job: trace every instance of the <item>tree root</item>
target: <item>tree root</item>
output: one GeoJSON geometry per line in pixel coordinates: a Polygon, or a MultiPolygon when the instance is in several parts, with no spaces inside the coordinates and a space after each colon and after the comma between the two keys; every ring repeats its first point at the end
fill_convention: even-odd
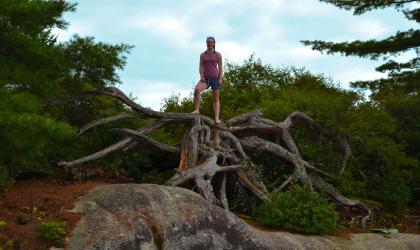
{"type": "Polygon", "coordinates": [[[362,202],[350,200],[341,195],[335,188],[319,176],[332,179],[331,175],[317,168],[303,159],[291,134],[291,129],[298,124],[302,124],[315,133],[320,139],[327,137],[337,142],[340,146],[343,159],[339,169],[339,175],[343,172],[351,155],[351,150],[347,137],[342,137],[315,123],[313,119],[302,112],[296,111],[292,113],[284,120],[279,122],[263,118],[260,109],[230,119],[226,125],[216,125],[213,119],[203,115],[187,113],[157,112],[141,106],[133,101],[117,88],[111,87],[83,94],[79,96],[60,101],[50,102],[56,104],[97,95],[106,95],[114,98],[122,102],[132,109],[133,113],[122,114],[97,120],[87,124],[79,130],[79,135],[92,128],[124,119],[149,118],[157,119],[154,123],[137,130],[125,129],[113,129],[127,135],[128,137],[96,153],[68,162],[59,162],[61,166],[70,167],[103,157],[114,152],[134,147],[139,143],[147,143],[167,152],[180,155],[179,165],[174,176],[167,181],[166,185],[178,186],[190,181],[194,184],[199,193],[208,201],[229,209],[226,193],[227,171],[237,176],[236,180],[258,198],[263,201],[268,199],[268,192],[261,178],[256,170],[257,166],[250,160],[244,149],[251,151],[263,151],[273,154],[290,163],[294,166],[294,172],[275,190],[279,191],[288,185],[291,180],[295,179],[326,195],[339,206],[352,207],[360,210],[364,215],[361,222],[364,227],[373,214],[362,202]],[[154,131],[165,126],[170,123],[182,123],[189,126],[179,146],[169,145],[158,141],[147,135],[154,131]],[[287,148],[283,147],[279,144],[255,136],[239,137],[242,131],[256,132],[280,136],[287,148]],[[211,181],[216,174],[221,176],[218,199],[211,181]]]}

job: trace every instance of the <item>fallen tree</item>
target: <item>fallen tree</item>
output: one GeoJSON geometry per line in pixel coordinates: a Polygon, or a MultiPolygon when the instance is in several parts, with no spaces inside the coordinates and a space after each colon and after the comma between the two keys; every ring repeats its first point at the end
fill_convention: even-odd
{"type": "Polygon", "coordinates": [[[343,171],[351,155],[351,151],[347,137],[338,135],[326,128],[315,123],[313,119],[302,112],[296,111],[292,113],[281,122],[274,121],[263,117],[261,111],[257,110],[232,118],[225,124],[217,125],[212,118],[199,114],[166,112],[156,111],[143,107],[132,100],[116,87],[109,87],[84,93],[78,96],[52,102],[49,104],[59,104],[99,95],[109,96],[118,100],[131,108],[133,112],[96,120],[87,124],[79,129],[79,135],[97,126],[128,119],[145,118],[151,118],[155,119],[154,123],[135,130],[125,128],[113,130],[125,133],[127,137],[108,147],[93,154],[68,162],[58,162],[59,165],[68,168],[103,157],[114,152],[126,150],[135,146],[140,142],[148,143],[168,153],[179,154],[180,158],[179,165],[174,176],[167,181],[167,185],[179,186],[192,181],[196,189],[205,199],[224,208],[229,209],[226,193],[227,172],[234,174],[240,185],[248,190],[259,199],[263,201],[268,199],[268,192],[257,170],[258,166],[247,155],[246,151],[263,151],[276,155],[294,166],[294,172],[276,189],[281,190],[293,180],[297,180],[302,184],[308,185],[315,190],[321,192],[338,206],[344,208],[353,208],[359,210],[362,215],[361,223],[364,227],[371,216],[371,211],[362,203],[356,200],[351,200],[343,196],[330,184],[326,180],[333,179],[333,177],[302,158],[302,157],[290,131],[297,125],[302,124],[312,131],[319,138],[327,137],[333,140],[338,144],[343,157],[342,161],[339,167],[339,173],[343,171]],[[186,125],[187,129],[181,142],[176,146],[166,144],[148,136],[152,132],[173,123],[181,123],[186,125]],[[250,132],[277,136],[280,135],[286,147],[257,136],[241,136],[250,132]],[[217,186],[212,185],[212,180],[217,174],[221,180],[217,186]]]}

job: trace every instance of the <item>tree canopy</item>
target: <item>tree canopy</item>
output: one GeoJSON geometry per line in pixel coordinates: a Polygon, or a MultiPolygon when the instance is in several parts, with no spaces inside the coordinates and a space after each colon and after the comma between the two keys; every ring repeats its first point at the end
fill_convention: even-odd
{"type": "MultiPolygon", "coordinates": [[[[407,94],[413,93],[418,91],[419,67],[420,62],[418,57],[420,42],[420,29],[410,29],[406,31],[398,31],[396,34],[381,40],[372,39],[365,41],[341,42],[339,43],[316,40],[315,41],[305,40],[301,41],[304,45],[311,46],[312,49],[330,54],[337,53],[347,56],[353,56],[364,57],[376,60],[380,58],[386,59],[392,56],[397,56],[404,52],[411,51],[415,51],[417,56],[405,62],[400,63],[391,59],[376,68],[377,71],[390,73],[388,78],[371,81],[356,81],[351,84],[355,87],[366,88],[376,92],[381,89],[392,88],[402,88],[407,94]]],[[[419,23],[420,21],[420,8],[414,8],[410,9],[410,3],[418,1],[406,1],[384,0],[378,1],[362,0],[356,1],[334,0],[320,0],[320,1],[329,3],[341,8],[348,10],[353,10],[355,15],[360,15],[369,11],[391,7],[395,8],[403,13],[407,19],[419,23]]]]}
{"type": "Polygon", "coordinates": [[[100,42],[95,42],[93,37],[80,37],[76,35],[66,42],[58,42],[52,29],[65,29],[69,24],[62,18],[64,12],[75,11],[76,4],[61,0],[57,1],[25,0],[20,1],[8,0],[1,0],[0,5],[0,140],[0,168],[6,168],[11,175],[15,176],[23,172],[44,172],[51,168],[47,162],[53,158],[70,153],[69,147],[62,147],[71,140],[75,131],[73,127],[85,122],[87,118],[86,111],[96,110],[98,114],[123,110],[123,106],[115,102],[111,102],[107,100],[95,99],[79,103],[72,103],[61,108],[47,106],[48,100],[67,96],[87,89],[91,89],[114,85],[120,82],[116,71],[124,66],[127,54],[131,46],[125,44],[113,45],[100,42]]]}
{"type": "MultiPolygon", "coordinates": [[[[415,28],[403,31],[398,31],[393,35],[381,40],[372,39],[365,41],[337,42],[303,40],[302,43],[314,49],[328,54],[339,53],[346,56],[355,56],[378,60],[381,58],[387,61],[375,69],[379,72],[387,73],[387,77],[375,80],[359,81],[352,82],[351,86],[361,89],[371,91],[370,97],[373,102],[388,112],[399,121],[397,127],[400,132],[395,138],[401,145],[405,145],[408,153],[420,160],[419,147],[420,149],[420,94],[420,62],[419,57],[420,47],[420,30],[415,28]],[[403,62],[399,62],[389,58],[394,58],[406,52],[414,52],[415,56],[407,61],[403,62]]],[[[326,2],[347,10],[353,10],[354,15],[361,15],[369,11],[387,8],[394,8],[400,12],[409,20],[418,23],[420,22],[420,9],[411,4],[419,1],[407,1],[385,0],[378,1],[362,0],[355,1],[335,0],[320,0],[326,2]]]]}

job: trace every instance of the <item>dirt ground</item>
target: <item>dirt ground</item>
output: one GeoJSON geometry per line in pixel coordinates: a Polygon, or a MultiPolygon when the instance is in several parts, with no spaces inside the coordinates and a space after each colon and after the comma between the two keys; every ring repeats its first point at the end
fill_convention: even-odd
{"type": "MultiPolygon", "coordinates": [[[[114,183],[106,180],[76,181],[64,183],[56,179],[50,178],[48,179],[39,179],[19,181],[7,192],[0,195],[0,249],[47,249],[51,246],[60,247],[65,247],[64,239],[55,240],[55,241],[42,238],[39,231],[39,226],[42,221],[66,221],[65,229],[68,232],[74,227],[82,215],[73,213],[66,211],[73,208],[75,203],[79,197],[85,194],[91,189],[97,186],[114,183]]],[[[400,232],[420,234],[420,229],[417,224],[420,219],[420,211],[413,209],[407,209],[404,214],[394,218],[393,215],[383,217],[376,225],[370,225],[368,229],[343,227],[331,233],[339,237],[351,233],[358,233],[369,232],[371,228],[378,227],[383,227],[385,223],[393,223],[393,225],[397,225],[400,232]]],[[[274,229],[265,228],[258,225],[251,217],[244,215],[238,215],[250,224],[262,230],[275,231],[274,229]]]]}
{"type": "Polygon", "coordinates": [[[63,239],[53,241],[40,237],[39,226],[42,221],[67,221],[65,226],[67,233],[72,229],[81,217],[81,214],[72,213],[66,211],[72,209],[79,196],[86,194],[91,189],[99,185],[110,184],[110,182],[102,181],[98,181],[72,182],[64,184],[55,179],[42,179],[38,180],[33,180],[19,181],[7,192],[0,196],[0,220],[5,221],[6,225],[0,226],[0,246],[4,249],[46,249],[50,246],[63,247],[64,243],[63,239]]]}

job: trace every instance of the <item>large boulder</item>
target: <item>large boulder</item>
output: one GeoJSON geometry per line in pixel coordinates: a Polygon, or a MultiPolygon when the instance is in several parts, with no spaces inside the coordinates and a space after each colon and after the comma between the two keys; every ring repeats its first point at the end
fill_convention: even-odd
{"type": "Polygon", "coordinates": [[[148,184],[116,184],[97,187],[79,200],[73,211],[83,213],[83,217],[76,227],[70,234],[68,238],[68,249],[128,249],[180,249],[184,250],[193,249],[201,250],[216,249],[357,249],[420,249],[420,236],[407,234],[396,234],[387,237],[375,234],[357,234],[342,238],[330,236],[306,236],[282,232],[272,232],[262,231],[251,226],[246,223],[232,213],[209,203],[196,193],[183,188],[148,184]]]}

